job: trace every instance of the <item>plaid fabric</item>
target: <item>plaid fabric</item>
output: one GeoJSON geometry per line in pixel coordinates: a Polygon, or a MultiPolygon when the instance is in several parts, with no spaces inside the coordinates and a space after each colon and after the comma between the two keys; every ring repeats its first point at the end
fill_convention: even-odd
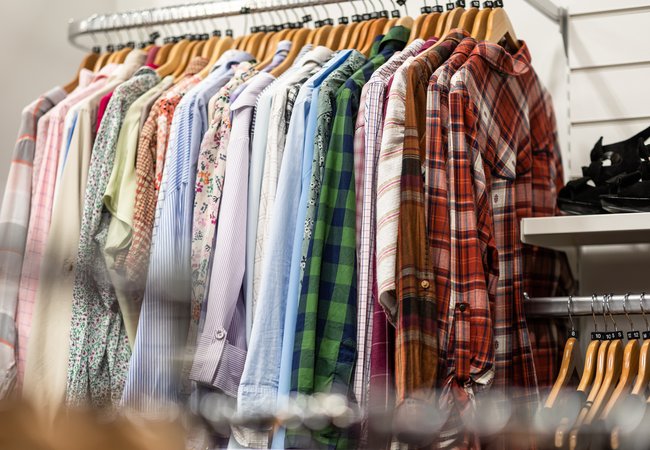
{"type": "Polygon", "coordinates": [[[450,33],[443,42],[418,56],[407,69],[406,76],[404,131],[400,184],[400,197],[396,257],[396,273],[395,277],[397,309],[395,340],[395,375],[397,408],[404,404],[407,409],[421,401],[432,402],[432,391],[436,386],[438,348],[436,299],[433,273],[431,269],[427,239],[425,212],[423,174],[425,162],[426,92],[431,75],[451,54],[458,43],[468,34],[463,31],[450,33]]]}
{"type": "MultiPolygon", "coordinates": [[[[380,42],[378,53],[354,73],[338,90],[336,113],[332,129],[332,134],[326,159],[322,190],[318,208],[318,214],[303,283],[299,309],[299,324],[304,313],[305,319],[301,337],[303,348],[308,350],[313,343],[314,352],[304,352],[298,362],[299,378],[305,380],[310,389],[303,393],[336,392],[352,398],[350,388],[356,355],[356,309],[357,293],[354,159],[354,130],[362,89],[375,70],[385,63],[394,52],[403,49],[408,39],[409,30],[403,27],[394,27],[380,42]]],[[[350,431],[338,431],[330,427],[311,434],[319,445],[330,447],[351,448],[355,442],[350,431]]],[[[297,339],[296,345],[302,345],[297,339]]]]}
{"type": "MultiPolygon", "coordinates": [[[[476,44],[472,38],[465,38],[460,42],[447,62],[437,69],[430,79],[427,91],[427,111],[425,185],[425,202],[427,206],[427,244],[431,252],[431,259],[435,277],[437,304],[439,354],[438,365],[438,374],[445,378],[448,366],[453,366],[453,354],[448,355],[447,351],[449,332],[447,319],[449,312],[450,288],[450,231],[448,197],[448,177],[447,171],[449,108],[448,95],[452,76],[464,63],[476,44]],[[452,357],[452,361],[447,363],[448,356],[452,357]]],[[[439,443],[439,447],[452,447],[471,442],[471,437],[463,432],[464,427],[457,408],[452,407],[448,412],[450,419],[445,426],[443,436],[439,443]]],[[[443,401],[440,405],[441,409],[450,409],[449,405],[443,401]]]]}
{"type": "Polygon", "coordinates": [[[125,256],[115,261],[116,270],[124,271],[130,282],[137,286],[144,288],[149,261],[151,238],[155,215],[155,211],[172,121],[175,110],[185,94],[201,80],[197,74],[209,63],[206,58],[196,57],[190,63],[186,70],[184,78],[162,95],[153,106],[150,113],[141,130],[136,159],[136,170],[137,184],[134,211],[132,244],[125,256]]]}
{"type": "Polygon", "coordinates": [[[531,126],[545,100],[531,65],[527,47],[524,43],[513,57],[502,46],[480,42],[465,63],[452,78],[449,99],[449,160],[448,165],[451,229],[450,300],[447,320],[450,324],[448,353],[453,354],[453,366],[448,367],[447,392],[455,386],[461,386],[466,395],[456,395],[455,399],[468,415],[473,409],[465,406],[472,396],[492,384],[492,391],[501,399],[509,398],[513,403],[514,417],[524,420],[534,412],[538,398],[536,374],[523,309],[523,275],[522,246],[519,239],[519,220],[528,197],[522,197],[519,183],[530,184],[532,164],[531,133],[549,136],[546,128],[531,126]]]}
{"type": "Polygon", "coordinates": [[[20,274],[25,248],[27,231],[30,215],[30,204],[32,189],[32,177],[38,120],[48,111],[66,97],[66,93],[62,88],[56,87],[23,108],[18,136],[14,148],[0,213],[0,341],[3,345],[0,354],[0,398],[4,398],[14,387],[17,373],[16,356],[17,338],[15,320],[20,274]]]}

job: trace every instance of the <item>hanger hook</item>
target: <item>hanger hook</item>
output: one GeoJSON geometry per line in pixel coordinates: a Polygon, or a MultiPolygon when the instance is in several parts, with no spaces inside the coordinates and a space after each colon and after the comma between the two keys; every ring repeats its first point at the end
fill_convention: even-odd
{"type": "Polygon", "coordinates": [[[604,329],[605,332],[609,331],[608,330],[607,320],[606,313],[606,304],[605,306],[606,301],[606,297],[604,294],[603,299],[601,305],[601,313],[603,317],[604,329]]]}
{"type": "Polygon", "coordinates": [[[575,327],[572,314],[573,297],[570,295],[568,298],[567,305],[567,309],[570,322],[571,326],[571,331],[575,333],[575,327]]]}
{"type": "Polygon", "coordinates": [[[616,331],[618,331],[617,324],[611,312],[610,305],[610,301],[612,298],[612,294],[606,294],[604,297],[608,315],[609,315],[610,319],[614,325],[615,332],[616,331]]]}
{"type": "Polygon", "coordinates": [[[629,293],[626,293],[624,297],[623,303],[623,307],[625,315],[630,324],[630,330],[633,331],[634,331],[634,326],[633,322],[630,317],[628,312],[627,309],[626,305],[630,295],[629,293]]]}
{"type": "Polygon", "coordinates": [[[597,299],[597,296],[594,294],[591,299],[591,308],[592,318],[594,325],[594,332],[597,332],[598,330],[597,322],[596,319],[596,315],[595,311],[594,304],[597,299]]]}
{"type": "Polygon", "coordinates": [[[650,331],[650,325],[646,316],[645,310],[644,307],[645,296],[645,292],[642,292],[640,296],[640,300],[639,300],[641,312],[646,325],[646,331],[650,331]]]}

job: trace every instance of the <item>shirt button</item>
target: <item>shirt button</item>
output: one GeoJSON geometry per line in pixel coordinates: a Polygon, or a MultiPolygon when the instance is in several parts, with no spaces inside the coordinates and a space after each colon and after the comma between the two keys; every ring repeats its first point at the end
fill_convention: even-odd
{"type": "Polygon", "coordinates": [[[494,203],[498,203],[499,199],[498,193],[497,195],[496,193],[493,197],[493,199],[494,203]]]}
{"type": "Polygon", "coordinates": [[[499,348],[499,344],[498,340],[495,340],[494,343],[494,348],[497,349],[499,348]]]}
{"type": "Polygon", "coordinates": [[[459,311],[464,312],[465,312],[467,308],[467,304],[463,303],[461,303],[458,307],[459,311]]]}
{"type": "Polygon", "coordinates": [[[420,284],[423,289],[428,289],[430,286],[430,284],[428,280],[422,280],[420,284]]]}
{"type": "Polygon", "coordinates": [[[225,336],[225,332],[222,330],[218,330],[216,334],[216,339],[219,340],[223,340],[225,336]]]}

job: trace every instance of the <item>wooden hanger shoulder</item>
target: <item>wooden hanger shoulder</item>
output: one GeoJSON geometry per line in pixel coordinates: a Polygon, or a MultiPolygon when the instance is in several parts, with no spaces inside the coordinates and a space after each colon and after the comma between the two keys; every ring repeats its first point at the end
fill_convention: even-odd
{"type": "Polygon", "coordinates": [[[172,75],[176,81],[181,77],[190,60],[192,54],[193,54],[194,50],[198,43],[197,41],[192,41],[186,47],[182,53],[181,61],[177,66],[172,75]]]}
{"type": "Polygon", "coordinates": [[[211,69],[221,56],[226,51],[233,47],[234,43],[234,39],[228,36],[221,38],[217,44],[215,48],[214,52],[210,60],[203,70],[199,73],[200,78],[205,78],[209,73],[211,69]]]}
{"type": "Polygon", "coordinates": [[[575,369],[579,351],[579,344],[576,338],[570,338],[566,341],[559,373],[548,396],[544,405],[545,408],[553,408],[554,405],[561,392],[567,385],[575,369]]]}
{"type": "Polygon", "coordinates": [[[395,27],[398,21],[398,19],[396,18],[390,18],[386,23],[383,30],[383,34],[387,34],[390,30],[391,28],[395,27]]]}
{"type": "Polygon", "coordinates": [[[462,15],[458,24],[458,27],[463,29],[470,33],[472,32],[474,22],[476,17],[479,12],[479,8],[468,8],[462,15]]]}
{"type": "Polygon", "coordinates": [[[450,11],[447,17],[443,34],[447,34],[453,29],[457,27],[463,14],[465,13],[465,8],[457,7],[450,11]]]}
{"type": "Polygon", "coordinates": [[[411,42],[418,38],[421,34],[421,30],[424,22],[427,17],[426,13],[418,16],[414,19],[413,24],[411,28],[411,33],[409,37],[409,42],[411,42]]]}
{"type": "Polygon", "coordinates": [[[327,41],[325,45],[328,48],[332,50],[338,50],[342,49],[341,44],[341,39],[347,25],[339,24],[332,29],[328,37],[327,41]]]}
{"type": "Polygon", "coordinates": [[[644,395],[649,382],[650,382],[650,340],[645,340],[641,346],[639,354],[638,372],[634,387],[631,392],[632,395],[644,395]]]}
{"type": "Polygon", "coordinates": [[[167,61],[156,70],[158,74],[162,78],[166,77],[164,76],[172,75],[180,64],[181,64],[184,52],[190,43],[190,40],[183,39],[175,44],[171,50],[169,55],[167,61]]]}
{"type": "Polygon", "coordinates": [[[368,57],[372,48],[373,44],[378,36],[382,35],[383,29],[388,19],[384,18],[379,18],[374,21],[369,30],[368,38],[364,47],[361,52],[368,57]]]}
{"type": "Polygon", "coordinates": [[[437,22],[436,27],[436,29],[434,35],[439,38],[442,38],[444,31],[447,19],[450,11],[444,11],[441,15],[437,22]]]}
{"type": "Polygon", "coordinates": [[[92,52],[85,55],[81,62],[74,79],[62,87],[68,93],[72,92],[79,84],[79,80],[80,74],[83,69],[89,70],[93,70],[99,59],[100,55],[94,52],[92,52]]]}
{"type": "Polygon", "coordinates": [[[633,339],[626,344],[623,355],[622,371],[618,382],[611,396],[607,401],[600,417],[603,420],[607,420],[609,415],[616,405],[624,399],[630,391],[633,383],[638,372],[639,358],[639,346],[638,341],[633,339]]]}
{"type": "Polygon", "coordinates": [[[487,30],[485,40],[491,43],[498,44],[504,37],[507,43],[511,46],[518,49],[519,45],[514,28],[506,12],[503,8],[496,8],[491,11],[489,16],[487,30]]]}
{"type": "Polygon", "coordinates": [[[621,340],[615,340],[610,343],[608,350],[606,374],[597,396],[592,405],[584,423],[588,425],[592,423],[600,414],[605,405],[605,402],[610,398],[615,387],[618,382],[622,372],[623,354],[623,345],[621,340]]]}
{"type": "Polygon", "coordinates": [[[280,75],[290,67],[293,63],[300,52],[302,48],[307,42],[307,38],[310,33],[310,29],[299,29],[295,34],[292,39],[292,46],[285,59],[276,67],[271,71],[271,74],[276,77],[280,75]]]}
{"type": "Polygon", "coordinates": [[[252,35],[248,41],[246,46],[245,51],[258,58],[262,57],[259,54],[261,43],[266,33],[262,32],[257,32],[252,35]]]}
{"type": "Polygon", "coordinates": [[[588,393],[590,387],[595,375],[599,347],[601,342],[598,340],[592,340],[588,346],[585,355],[583,370],[577,390],[581,392],[588,393]]]}
{"type": "Polygon", "coordinates": [[[324,46],[326,43],[330,33],[334,27],[330,25],[325,25],[319,28],[318,28],[316,33],[314,37],[314,43],[313,41],[314,46],[324,46]]]}
{"type": "Polygon", "coordinates": [[[426,40],[432,37],[438,37],[435,34],[436,27],[442,13],[435,12],[427,15],[422,27],[420,35],[419,34],[420,39],[426,40]]]}
{"type": "Polygon", "coordinates": [[[156,55],[154,62],[155,66],[160,66],[164,64],[167,60],[170,54],[171,50],[174,46],[174,43],[165,43],[167,44],[163,44],[156,55]]]}
{"type": "Polygon", "coordinates": [[[353,45],[351,45],[355,32],[358,31],[359,23],[357,22],[352,22],[348,24],[344,30],[342,35],[340,44],[342,49],[347,49],[353,47],[353,45]]]}
{"type": "Polygon", "coordinates": [[[488,20],[490,15],[491,9],[481,9],[477,14],[474,21],[471,33],[472,37],[478,41],[484,40],[487,33],[488,20]]]}

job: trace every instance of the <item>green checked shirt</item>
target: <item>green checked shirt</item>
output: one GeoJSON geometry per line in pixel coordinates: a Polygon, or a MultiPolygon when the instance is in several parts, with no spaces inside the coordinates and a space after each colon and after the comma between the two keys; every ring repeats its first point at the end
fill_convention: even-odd
{"type": "MultiPolygon", "coordinates": [[[[356,303],[357,297],[354,157],[353,146],[355,125],[362,89],[373,73],[395,53],[405,47],[410,31],[403,27],[394,27],[375,46],[369,60],[359,67],[336,91],[336,105],[329,143],[324,159],[325,163],[313,234],[309,242],[299,306],[294,353],[294,376],[297,392],[309,395],[316,393],[339,393],[353,400],[351,384],[357,348],[356,335],[356,303]]],[[[354,448],[352,433],[329,427],[312,433],[310,442],[308,433],[298,431],[294,436],[306,438],[304,442],[287,442],[301,447],[354,448]]],[[[292,434],[288,432],[287,439],[291,439],[292,434]]]]}

